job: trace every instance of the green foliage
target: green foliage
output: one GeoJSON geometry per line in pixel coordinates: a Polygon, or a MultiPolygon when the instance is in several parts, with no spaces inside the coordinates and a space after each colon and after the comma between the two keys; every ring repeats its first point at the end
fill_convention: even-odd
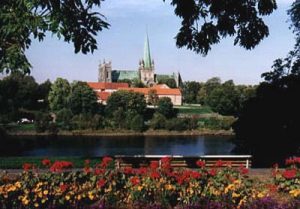
{"type": "Polygon", "coordinates": [[[239,95],[236,89],[232,80],[226,82],[219,87],[215,88],[207,97],[206,100],[207,105],[211,107],[213,111],[217,112],[223,115],[236,115],[240,107],[239,100],[239,95]]]}
{"type": "Polygon", "coordinates": [[[141,115],[137,114],[131,119],[130,125],[130,129],[135,131],[137,132],[141,132],[143,131],[145,126],[144,125],[144,119],[141,115]]]}
{"type": "Polygon", "coordinates": [[[138,79],[134,79],[131,84],[131,87],[139,88],[143,88],[146,87],[144,83],[138,79]]]}
{"type": "Polygon", "coordinates": [[[62,108],[64,109],[59,110],[56,115],[56,121],[61,129],[67,130],[71,130],[72,128],[71,119],[72,121],[73,114],[71,110],[67,108],[62,108]]]}
{"type": "Polygon", "coordinates": [[[224,116],[222,117],[217,117],[201,118],[198,123],[200,128],[206,128],[214,130],[229,130],[231,129],[233,124],[236,120],[234,117],[230,116],[224,116]]]}
{"type": "Polygon", "coordinates": [[[95,37],[99,31],[110,26],[103,19],[102,15],[94,10],[94,6],[100,6],[101,0],[85,1],[64,1],[60,0],[56,1],[51,1],[7,0],[2,0],[0,6],[0,65],[0,72],[7,71],[5,72],[21,70],[25,73],[29,73],[31,66],[25,54],[25,50],[29,48],[33,39],[37,39],[39,42],[43,40],[48,31],[67,42],[74,43],[75,53],[81,52],[85,54],[88,52],[93,52],[97,47],[97,43],[95,37]]]}
{"type": "Polygon", "coordinates": [[[64,108],[68,107],[69,102],[69,98],[71,90],[71,88],[69,82],[65,79],[59,78],[58,77],[52,85],[48,96],[49,104],[51,111],[56,112],[64,108]]]}
{"type": "Polygon", "coordinates": [[[172,78],[163,78],[159,80],[158,83],[161,84],[166,84],[168,87],[173,88],[177,88],[176,81],[172,78]]]}
{"type": "Polygon", "coordinates": [[[52,118],[51,117],[48,113],[38,112],[35,117],[35,128],[38,133],[41,133],[47,131],[51,122],[52,118]]]}
{"type": "Polygon", "coordinates": [[[300,103],[298,98],[300,94],[300,47],[299,43],[300,39],[300,27],[299,23],[300,17],[299,15],[300,7],[299,1],[295,1],[289,11],[292,22],[292,27],[296,36],[296,43],[294,49],[283,59],[279,59],[275,60],[271,71],[261,75],[266,80],[257,87],[255,96],[246,101],[240,114],[239,118],[233,126],[236,136],[235,144],[237,145],[237,150],[244,152],[251,151],[254,157],[254,165],[257,161],[255,160],[259,159],[261,163],[257,166],[267,166],[271,165],[273,160],[279,161],[287,156],[299,155],[299,143],[300,111],[299,107],[300,103]]]}
{"type": "Polygon", "coordinates": [[[71,93],[69,99],[69,106],[73,113],[74,114],[81,114],[95,113],[97,110],[97,97],[94,91],[88,86],[86,82],[82,82],[78,81],[79,82],[74,82],[71,86],[71,93]]]}
{"type": "Polygon", "coordinates": [[[139,114],[143,115],[145,111],[146,107],[146,102],[143,94],[127,91],[116,91],[118,92],[113,92],[109,98],[108,99],[105,111],[108,116],[111,116],[114,112],[120,108],[122,108],[125,113],[125,114],[129,111],[135,111],[139,114]]]}
{"type": "Polygon", "coordinates": [[[197,102],[197,95],[201,87],[201,84],[195,81],[190,81],[188,82],[184,82],[183,85],[183,101],[186,103],[192,104],[196,104],[197,102]]]}
{"type": "Polygon", "coordinates": [[[175,112],[173,107],[173,103],[172,103],[170,98],[166,97],[163,97],[158,100],[157,108],[157,112],[163,115],[167,118],[170,118],[175,116],[175,112]]]}
{"type": "Polygon", "coordinates": [[[159,98],[157,94],[157,91],[154,89],[150,89],[148,93],[148,97],[147,101],[149,105],[153,105],[156,106],[158,102],[159,98]]]}
{"type": "Polygon", "coordinates": [[[187,119],[186,121],[186,119],[176,118],[171,118],[166,121],[165,128],[170,131],[174,131],[172,130],[179,131],[183,131],[188,129],[187,119]]]}
{"type": "Polygon", "coordinates": [[[153,118],[150,120],[149,127],[155,130],[158,129],[164,129],[166,124],[167,119],[166,118],[165,116],[157,112],[155,114],[154,112],[153,118]]]}
{"type": "Polygon", "coordinates": [[[213,1],[177,0],[172,0],[171,4],[175,7],[175,14],[182,19],[181,27],[176,37],[176,45],[179,47],[185,47],[198,53],[206,55],[211,48],[212,45],[219,43],[221,39],[230,36],[235,36],[234,41],[234,45],[237,44],[247,49],[251,49],[260,43],[260,41],[269,35],[269,31],[262,18],[262,16],[271,14],[277,7],[276,2],[272,0],[256,0],[246,3],[243,1],[229,1],[225,0],[213,1]]]}

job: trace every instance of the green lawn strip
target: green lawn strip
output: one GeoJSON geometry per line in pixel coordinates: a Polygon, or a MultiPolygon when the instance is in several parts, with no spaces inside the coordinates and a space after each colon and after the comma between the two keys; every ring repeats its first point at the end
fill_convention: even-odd
{"type": "Polygon", "coordinates": [[[176,106],[173,108],[177,109],[178,113],[181,114],[206,114],[213,113],[213,112],[209,107],[205,106],[200,106],[202,107],[196,106],[190,106],[176,107],[176,106]]]}
{"type": "Polygon", "coordinates": [[[49,159],[52,163],[56,161],[69,161],[73,163],[74,164],[74,168],[83,168],[84,166],[84,161],[87,159],[91,160],[90,161],[90,165],[91,167],[101,162],[101,158],[99,157],[91,157],[93,158],[85,157],[0,157],[0,169],[22,169],[23,164],[26,163],[34,164],[36,167],[43,168],[42,161],[44,159],[49,159]]]}

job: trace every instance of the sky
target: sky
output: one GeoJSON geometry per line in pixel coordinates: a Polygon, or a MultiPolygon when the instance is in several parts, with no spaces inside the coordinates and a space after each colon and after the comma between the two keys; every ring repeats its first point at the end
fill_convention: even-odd
{"type": "Polygon", "coordinates": [[[144,42],[147,30],[149,36],[151,55],[155,63],[155,72],[159,74],[168,74],[174,72],[180,72],[184,81],[195,81],[204,82],[211,77],[220,77],[222,81],[231,79],[237,84],[257,84],[262,81],[261,74],[270,70],[274,59],[285,57],[289,50],[293,49],[294,36],[289,28],[288,16],[286,11],[294,0],[277,0],[278,9],[264,19],[269,27],[270,35],[261,42],[255,49],[250,51],[233,44],[233,38],[222,39],[220,43],[213,46],[206,57],[186,49],[176,47],[175,37],[180,27],[180,18],[174,15],[174,9],[168,1],[158,0],[105,0],[99,10],[111,25],[109,29],[99,32],[96,38],[98,43],[98,50],[91,54],[75,54],[73,45],[64,42],[49,34],[43,42],[34,41],[26,54],[33,67],[31,73],[39,83],[49,79],[53,81],[59,77],[65,78],[71,81],[75,80],[88,81],[97,81],[98,75],[98,66],[104,60],[112,62],[113,69],[124,70],[137,70],[139,61],[143,56],[144,42]]]}

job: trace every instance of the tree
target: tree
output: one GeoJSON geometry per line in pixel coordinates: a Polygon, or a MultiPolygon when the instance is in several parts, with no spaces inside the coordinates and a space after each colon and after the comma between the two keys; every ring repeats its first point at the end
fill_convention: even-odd
{"type": "MultiPolygon", "coordinates": [[[[7,122],[10,121],[19,119],[21,117],[20,112],[21,109],[26,109],[27,111],[32,110],[38,110],[38,85],[33,77],[29,76],[25,76],[19,72],[15,72],[6,77],[0,81],[0,113],[7,122]]],[[[32,118],[34,117],[32,113],[32,118]]]]}
{"type": "Polygon", "coordinates": [[[291,18],[292,26],[296,35],[296,43],[294,48],[285,59],[278,59],[274,61],[271,72],[264,73],[262,76],[265,80],[257,88],[255,96],[246,101],[239,118],[233,126],[236,136],[235,144],[237,145],[237,149],[244,152],[247,151],[254,156],[254,163],[263,166],[268,166],[275,162],[281,162],[283,165],[283,160],[290,156],[299,155],[300,139],[299,130],[300,124],[300,103],[298,99],[300,92],[300,4],[298,0],[293,3],[291,8],[288,12],[291,18]]]}
{"type": "Polygon", "coordinates": [[[159,80],[158,83],[161,84],[166,84],[168,87],[173,88],[177,88],[177,86],[176,81],[172,78],[163,78],[159,80]]]}
{"type": "Polygon", "coordinates": [[[230,80],[225,82],[220,86],[213,89],[206,99],[206,104],[210,106],[212,109],[214,111],[224,115],[237,115],[240,107],[239,99],[239,95],[232,80],[230,80]]]}
{"type": "Polygon", "coordinates": [[[97,47],[97,42],[95,38],[98,32],[109,26],[109,24],[103,20],[103,16],[94,10],[94,6],[100,6],[101,0],[78,0],[74,1],[54,0],[31,1],[29,0],[2,0],[0,6],[0,72],[6,71],[6,72],[19,70],[29,74],[31,66],[25,54],[26,49],[30,47],[33,38],[42,41],[48,31],[67,42],[74,43],[75,53],[81,52],[85,54],[89,52],[93,52],[97,47]]]}
{"type": "Polygon", "coordinates": [[[197,95],[201,87],[201,84],[198,82],[194,81],[190,81],[188,82],[184,82],[183,87],[183,94],[184,102],[188,103],[193,104],[197,103],[197,95]]]}
{"type": "Polygon", "coordinates": [[[220,0],[216,1],[200,0],[172,0],[171,3],[175,8],[175,14],[182,19],[181,27],[176,37],[176,44],[178,48],[185,47],[196,52],[205,55],[207,54],[213,44],[219,43],[221,39],[230,36],[235,36],[234,45],[238,44],[247,49],[253,49],[258,43],[270,34],[267,26],[261,17],[271,14],[277,7],[275,0],[255,0],[251,1],[245,0],[236,1],[230,0],[220,0]]]}
{"type": "Polygon", "coordinates": [[[108,97],[106,108],[106,113],[109,117],[110,116],[114,113],[113,112],[121,108],[125,111],[125,114],[130,111],[134,111],[138,114],[139,114],[143,115],[145,111],[146,107],[146,102],[143,94],[138,93],[129,91],[118,90],[120,91],[113,92],[109,98],[108,97]]]}
{"type": "Polygon", "coordinates": [[[73,113],[74,114],[81,114],[95,113],[97,110],[97,97],[94,91],[88,86],[86,82],[76,81],[78,82],[74,82],[71,86],[71,91],[69,99],[69,106],[73,113]]]}
{"type": "Polygon", "coordinates": [[[41,83],[38,87],[37,92],[37,96],[39,105],[39,109],[43,109],[45,110],[49,108],[49,105],[48,96],[51,89],[51,86],[52,84],[49,79],[47,80],[43,83],[41,83]]]}
{"type": "Polygon", "coordinates": [[[141,115],[137,114],[131,119],[130,125],[130,129],[135,131],[140,132],[144,130],[144,119],[141,115]]]}
{"type": "Polygon", "coordinates": [[[173,108],[173,104],[170,98],[166,97],[163,97],[159,99],[157,108],[157,112],[161,114],[167,118],[170,118],[175,116],[175,112],[173,108]]]}
{"type": "Polygon", "coordinates": [[[68,107],[69,98],[71,89],[70,86],[69,82],[65,79],[59,78],[58,77],[52,85],[48,96],[49,104],[51,111],[56,112],[57,112],[64,108],[68,107]]]}
{"type": "Polygon", "coordinates": [[[156,106],[159,99],[158,95],[157,94],[157,90],[153,89],[150,89],[148,93],[148,104],[156,106]]]}

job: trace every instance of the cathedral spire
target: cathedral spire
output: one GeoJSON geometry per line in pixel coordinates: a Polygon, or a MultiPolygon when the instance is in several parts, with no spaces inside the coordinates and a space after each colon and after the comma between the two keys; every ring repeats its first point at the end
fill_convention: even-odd
{"type": "Polygon", "coordinates": [[[146,37],[144,45],[144,67],[149,69],[152,68],[151,57],[150,53],[150,49],[149,42],[148,33],[146,33],[146,37]]]}

